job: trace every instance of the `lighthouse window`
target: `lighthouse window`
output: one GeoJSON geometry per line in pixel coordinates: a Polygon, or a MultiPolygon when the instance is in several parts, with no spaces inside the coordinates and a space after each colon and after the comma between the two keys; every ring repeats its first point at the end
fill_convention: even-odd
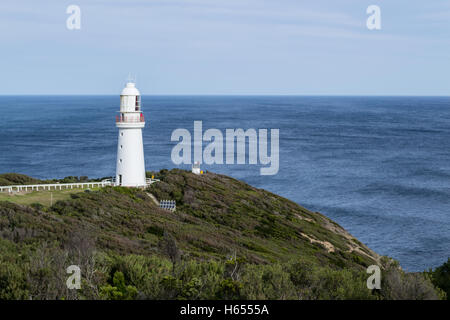
{"type": "Polygon", "coordinates": [[[120,159],[120,163],[122,163],[122,159],[120,159]]]}
{"type": "Polygon", "coordinates": [[[121,144],[120,146],[121,150],[123,147],[121,144]]]}
{"type": "Polygon", "coordinates": [[[140,96],[136,96],[135,109],[135,111],[139,111],[140,105],[140,96]]]}
{"type": "Polygon", "coordinates": [[[123,136],[123,132],[121,132],[121,136],[123,136]]]}

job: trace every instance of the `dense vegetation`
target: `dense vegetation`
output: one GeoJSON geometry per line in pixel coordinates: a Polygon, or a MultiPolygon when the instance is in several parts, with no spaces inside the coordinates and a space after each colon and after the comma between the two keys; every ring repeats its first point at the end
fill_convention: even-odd
{"type": "Polygon", "coordinates": [[[69,176],[62,179],[58,179],[42,180],[36,179],[23,174],[13,173],[8,173],[4,174],[0,174],[0,186],[17,185],[26,185],[48,183],[73,183],[91,181],[100,181],[106,178],[111,178],[107,177],[99,179],[90,179],[86,176],[79,176],[81,177],[73,176],[69,176]]]}
{"type": "Polygon", "coordinates": [[[450,257],[447,262],[446,262],[441,266],[433,270],[428,271],[427,274],[430,279],[435,286],[443,290],[446,294],[447,300],[450,300],[450,257]]]}
{"type": "MultiPolygon", "coordinates": [[[[94,191],[72,193],[69,199],[58,201],[51,206],[36,202],[29,206],[7,201],[0,202],[0,299],[436,299],[445,297],[443,291],[433,286],[446,281],[449,272],[418,274],[405,274],[392,259],[379,256],[346,232],[343,228],[319,213],[311,212],[293,202],[226,176],[209,173],[197,176],[185,171],[173,169],[150,174],[162,180],[145,190],[131,188],[109,187],[94,191]],[[372,264],[380,265],[383,269],[381,290],[369,291],[366,286],[366,267],[372,264]],[[82,290],[68,290],[66,284],[68,265],[79,265],[82,273],[82,290]],[[161,210],[148,193],[160,200],[172,199],[177,201],[177,212],[161,210]]],[[[0,184],[37,183],[40,181],[21,175],[0,175],[0,184]]],[[[81,178],[69,177],[64,182],[70,180],[81,178]]]]}

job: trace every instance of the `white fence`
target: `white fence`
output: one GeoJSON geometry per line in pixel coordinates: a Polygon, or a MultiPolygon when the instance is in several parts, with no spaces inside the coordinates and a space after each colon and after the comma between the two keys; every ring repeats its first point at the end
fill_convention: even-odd
{"type": "Polygon", "coordinates": [[[176,201],[174,200],[161,200],[159,203],[159,207],[163,209],[168,210],[174,212],[176,209],[176,201]]]}
{"type": "MultiPolygon", "coordinates": [[[[72,189],[76,189],[80,188],[80,189],[100,187],[113,186],[115,185],[115,179],[107,179],[100,182],[90,182],[68,183],[42,184],[28,185],[20,185],[0,186],[0,192],[7,192],[11,193],[16,192],[36,191],[55,190],[72,189]]],[[[147,186],[155,182],[160,181],[157,179],[146,179],[147,186]]]]}
{"type": "Polygon", "coordinates": [[[0,186],[0,192],[4,192],[6,191],[10,193],[14,192],[31,191],[57,190],[70,189],[103,187],[112,185],[112,182],[103,181],[101,182],[91,182],[69,183],[43,184],[29,185],[18,185],[4,186],[0,186]]]}

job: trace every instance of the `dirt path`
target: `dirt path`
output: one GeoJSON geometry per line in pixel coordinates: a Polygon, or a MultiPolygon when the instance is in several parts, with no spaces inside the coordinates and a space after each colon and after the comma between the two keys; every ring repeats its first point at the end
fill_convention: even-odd
{"type": "Polygon", "coordinates": [[[152,201],[158,206],[159,206],[159,202],[154,195],[148,192],[145,193],[152,199],[152,201]]]}

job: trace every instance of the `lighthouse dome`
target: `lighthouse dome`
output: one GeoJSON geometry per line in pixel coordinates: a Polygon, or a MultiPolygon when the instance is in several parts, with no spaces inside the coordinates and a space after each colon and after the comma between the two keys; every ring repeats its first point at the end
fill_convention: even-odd
{"type": "Polygon", "coordinates": [[[139,96],[140,94],[139,90],[135,87],[135,83],[131,82],[128,82],[126,85],[126,86],[122,91],[121,95],[134,96],[139,96]]]}

